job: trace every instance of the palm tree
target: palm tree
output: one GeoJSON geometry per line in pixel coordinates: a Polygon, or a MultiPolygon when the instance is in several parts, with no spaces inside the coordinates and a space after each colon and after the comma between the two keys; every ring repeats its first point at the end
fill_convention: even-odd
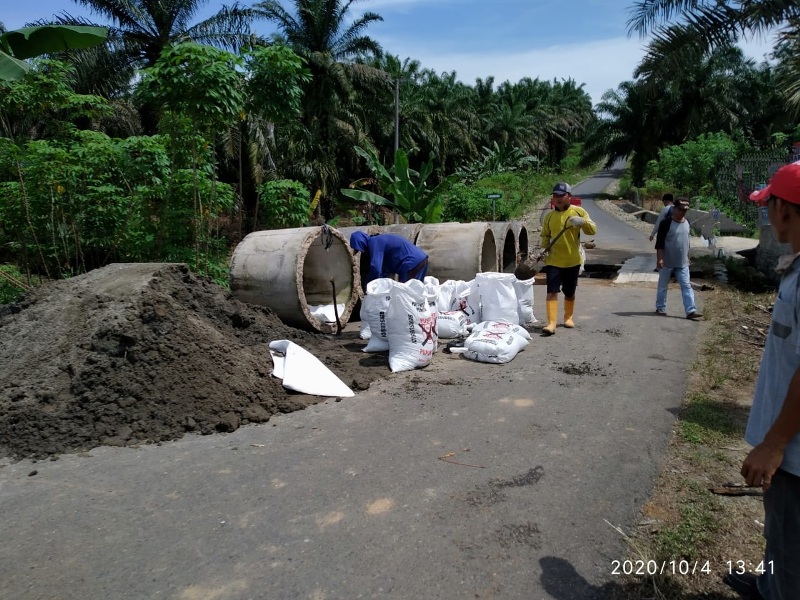
{"type": "Polygon", "coordinates": [[[632,183],[637,186],[643,185],[646,165],[648,161],[656,158],[659,148],[659,140],[663,139],[662,132],[661,105],[655,103],[642,82],[627,81],[621,83],[616,90],[608,90],[602,97],[596,108],[598,118],[589,129],[583,149],[582,163],[587,165],[605,159],[605,166],[609,167],[619,158],[631,158],[632,183]]]}
{"type": "MultiPolygon", "coordinates": [[[[797,41],[800,37],[800,5],[796,2],[769,0],[640,0],[635,3],[628,23],[630,32],[643,36],[652,33],[653,43],[666,66],[672,69],[681,68],[692,55],[705,55],[715,48],[727,46],[741,39],[778,30],[780,38],[797,46],[797,41]]],[[[793,90],[792,85],[798,80],[790,77],[784,81],[783,88],[789,105],[800,111],[800,95],[793,90]]],[[[795,52],[786,62],[792,65],[789,69],[796,75],[800,70],[800,54],[795,52]]]]}
{"type": "Polygon", "coordinates": [[[325,196],[339,189],[339,176],[335,158],[340,152],[352,155],[362,130],[354,104],[354,87],[376,79],[386,81],[385,73],[356,61],[358,57],[380,56],[382,52],[378,43],[364,33],[370,23],[383,20],[377,13],[367,12],[349,23],[349,8],[355,0],[294,0],[295,15],[284,9],[279,0],[267,0],[254,5],[254,10],[277,25],[284,43],[306,60],[313,79],[305,88],[302,105],[302,123],[306,134],[295,141],[290,151],[306,156],[300,169],[309,176],[307,180],[325,196]]]}
{"type": "MultiPolygon", "coordinates": [[[[193,18],[209,0],[160,0],[156,2],[149,0],[72,0],[77,4],[95,14],[109,30],[107,45],[74,53],[69,60],[76,66],[77,76],[76,89],[84,93],[95,93],[113,98],[126,95],[130,84],[138,69],[152,67],[167,46],[178,42],[191,41],[235,51],[253,42],[250,24],[256,17],[256,13],[235,3],[231,7],[223,6],[215,15],[196,23],[193,18]]],[[[54,23],[74,25],[97,25],[88,19],[76,18],[65,12],[55,18],[54,23]]]]}
{"type": "Polygon", "coordinates": [[[657,40],[649,47],[647,55],[634,73],[634,77],[640,77],[649,95],[659,98],[668,108],[664,115],[667,121],[662,129],[669,135],[665,142],[680,143],[703,133],[721,131],[731,134],[742,128],[749,118],[744,99],[762,92],[747,87],[748,78],[755,68],[755,61],[746,58],[738,47],[729,45],[717,46],[705,55],[690,49],[683,55],[684,68],[678,71],[672,71],[669,57],[662,55],[662,43],[657,40]]]}
{"type": "Polygon", "coordinates": [[[456,72],[445,72],[440,75],[426,68],[422,74],[419,90],[421,96],[418,101],[423,110],[427,113],[428,128],[425,132],[425,139],[420,141],[420,157],[429,156],[432,151],[437,157],[437,164],[443,173],[453,173],[464,161],[478,156],[478,150],[471,132],[475,130],[477,123],[477,117],[473,109],[472,102],[473,93],[470,87],[458,81],[456,72]]]}

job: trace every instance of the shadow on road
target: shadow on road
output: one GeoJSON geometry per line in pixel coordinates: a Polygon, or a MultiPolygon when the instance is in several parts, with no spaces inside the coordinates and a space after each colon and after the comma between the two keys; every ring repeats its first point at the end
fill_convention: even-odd
{"type": "MultiPolygon", "coordinates": [[[[645,580],[626,583],[609,582],[600,586],[592,585],[578,573],[570,562],[559,557],[547,556],[539,560],[542,571],[541,584],[549,597],[558,600],[619,600],[649,598],[655,597],[654,582],[645,580]]],[[[658,582],[658,598],[668,598],[672,600],[696,600],[699,595],[682,591],[677,581],[667,579],[658,582]]],[[[702,596],[705,600],[730,600],[729,595],[711,592],[702,596]]]]}

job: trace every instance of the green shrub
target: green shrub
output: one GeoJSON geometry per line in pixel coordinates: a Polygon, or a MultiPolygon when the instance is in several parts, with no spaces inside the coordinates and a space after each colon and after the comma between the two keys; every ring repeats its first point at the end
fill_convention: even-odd
{"type": "Polygon", "coordinates": [[[303,184],[296,181],[283,179],[267,182],[260,186],[259,191],[261,198],[259,214],[259,223],[270,229],[278,229],[300,227],[307,222],[310,209],[310,194],[303,184]]]}
{"type": "Polygon", "coordinates": [[[0,265],[0,305],[14,302],[26,289],[30,285],[36,285],[40,282],[38,278],[34,281],[30,281],[16,266],[8,264],[0,265]]]}
{"type": "Polygon", "coordinates": [[[463,184],[455,184],[444,196],[444,202],[443,221],[473,222],[477,221],[508,220],[511,214],[511,210],[504,197],[495,200],[494,217],[493,212],[492,200],[486,197],[489,194],[496,193],[495,189],[473,186],[467,186],[463,184]]]}

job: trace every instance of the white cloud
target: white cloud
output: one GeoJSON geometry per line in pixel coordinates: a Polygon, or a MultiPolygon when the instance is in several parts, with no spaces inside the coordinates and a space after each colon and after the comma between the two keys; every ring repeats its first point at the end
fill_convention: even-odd
{"type": "Polygon", "coordinates": [[[597,103],[604,92],[609,89],[615,89],[620,82],[632,79],[633,71],[643,55],[642,43],[637,39],[629,39],[625,37],[561,45],[515,53],[430,53],[418,47],[405,53],[396,51],[387,44],[383,48],[400,56],[410,56],[420,61],[422,66],[438,72],[447,71],[456,71],[458,80],[473,86],[476,78],[484,79],[494,75],[496,85],[508,80],[514,84],[524,77],[543,80],[559,80],[571,78],[579,85],[584,84],[584,90],[591,96],[593,103],[597,103]]]}
{"type": "MultiPolygon", "coordinates": [[[[619,37],[610,39],[579,42],[567,45],[558,45],[521,52],[439,52],[420,47],[418,43],[411,47],[398,50],[391,46],[404,46],[404,40],[397,38],[384,45],[384,49],[403,58],[409,56],[419,61],[423,68],[428,68],[437,72],[456,71],[458,80],[472,86],[477,78],[485,79],[494,75],[496,85],[506,81],[514,83],[525,77],[543,80],[561,80],[571,78],[589,94],[594,104],[599,102],[603,93],[610,89],[616,89],[621,82],[633,79],[633,72],[645,54],[646,39],[619,37]]],[[[760,61],[772,50],[772,37],[750,40],[739,44],[746,55],[760,61]]]]}

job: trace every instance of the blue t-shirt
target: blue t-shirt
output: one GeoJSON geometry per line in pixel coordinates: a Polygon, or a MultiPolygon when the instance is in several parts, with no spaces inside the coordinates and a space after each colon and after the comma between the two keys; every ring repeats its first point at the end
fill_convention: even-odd
{"type": "MultiPolygon", "coordinates": [[[[798,331],[798,315],[800,311],[798,287],[800,283],[800,261],[795,260],[782,277],[777,298],[774,305],[770,330],[765,346],[755,390],[754,398],[745,434],[745,440],[753,446],[760,444],[777,418],[783,406],[791,380],[800,366],[800,331],[798,331]]],[[[786,445],[783,463],[780,467],[793,475],[800,476],[800,433],[786,445]]]]}
{"type": "Polygon", "coordinates": [[[351,233],[350,245],[354,250],[369,253],[370,268],[365,281],[370,281],[382,277],[393,277],[396,273],[402,281],[406,281],[409,272],[427,258],[427,254],[403,237],[390,233],[369,236],[359,231],[351,233]]]}

